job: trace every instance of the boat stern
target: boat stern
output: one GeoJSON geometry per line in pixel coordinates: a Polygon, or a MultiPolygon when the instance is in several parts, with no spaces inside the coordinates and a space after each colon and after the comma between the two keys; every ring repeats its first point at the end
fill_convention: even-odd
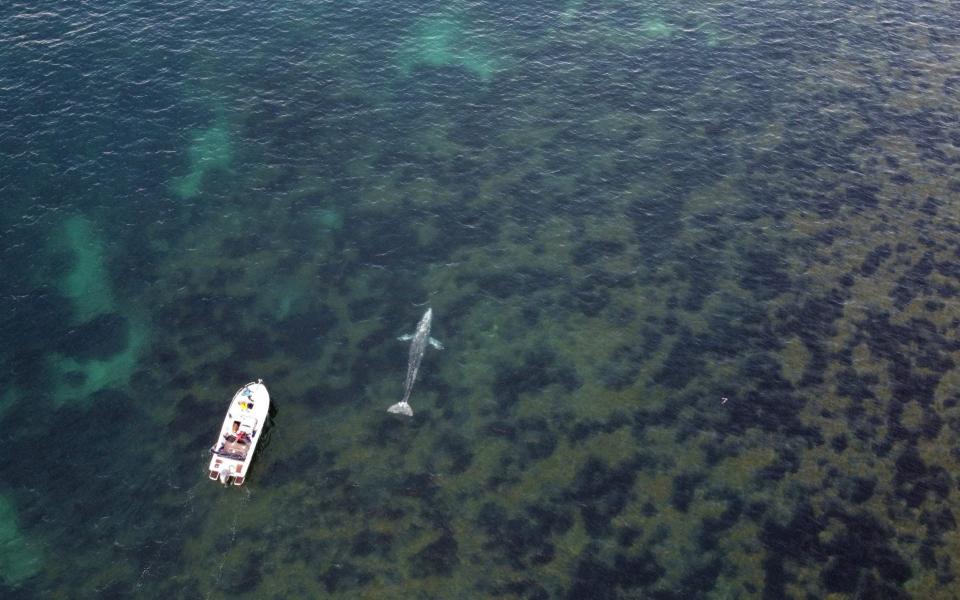
{"type": "Polygon", "coordinates": [[[241,462],[231,460],[215,455],[214,456],[208,469],[208,478],[214,481],[218,480],[225,485],[232,483],[235,485],[242,485],[245,475],[245,464],[241,462]]]}

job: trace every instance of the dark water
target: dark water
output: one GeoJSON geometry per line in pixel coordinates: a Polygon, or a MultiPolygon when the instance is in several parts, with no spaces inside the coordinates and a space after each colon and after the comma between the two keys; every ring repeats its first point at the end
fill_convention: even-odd
{"type": "Polygon", "coordinates": [[[0,291],[0,425],[0,597],[484,597],[525,598],[954,597],[960,547],[958,486],[960,270],[960,10],[950,2],[516,2],[151,2],[5,3],[0,10],[0,291]],[[260,376],[268,384],[277,410],[269,440],[243,489],[224,489],[206,479],[207,450],[236,387],[260,376]],[[408,347],[394,338],[411,331],[428,304],[434,311],[434,333],[448,348],[425,355],[409,421],[384,410],[401,397],[408,347]]]}

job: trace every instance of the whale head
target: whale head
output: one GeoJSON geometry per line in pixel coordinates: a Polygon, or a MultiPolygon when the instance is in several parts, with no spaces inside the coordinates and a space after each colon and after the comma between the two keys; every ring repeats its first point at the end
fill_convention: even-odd
{"type": "Polygon", "coordinates": [[[418,331],[428,331],[432,320],[432,308],[428,308],[424,314],[418,326],[418,331]]]}

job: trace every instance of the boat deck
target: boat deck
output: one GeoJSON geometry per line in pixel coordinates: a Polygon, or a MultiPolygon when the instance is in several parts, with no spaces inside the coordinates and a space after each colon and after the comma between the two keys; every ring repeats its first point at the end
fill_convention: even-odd
{"type": "Polygon", "coordinates": [[[216,455],[237,460],[245,460],[248,451],[250,447],[250,443],[242,443],[239,441],[224,441],[214,452],[216,455]]]}

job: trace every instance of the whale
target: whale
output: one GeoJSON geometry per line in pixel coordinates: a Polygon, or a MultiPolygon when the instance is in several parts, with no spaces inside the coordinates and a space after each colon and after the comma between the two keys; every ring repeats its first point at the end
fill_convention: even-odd
{"type": "Polygon", "coordinates": [[[443,345],[429,335],[432,321],[432,308],[428,308],[422,317],[414,333],[397,338],[402,341],[411,340],[408,356],[408,364],[403,397],[401,401],[388,407],[387,412],[412,417],[413,413],[409,400],[423,356],[428,345],[433,346],[438,349],[443,349],[443,345]]]}

